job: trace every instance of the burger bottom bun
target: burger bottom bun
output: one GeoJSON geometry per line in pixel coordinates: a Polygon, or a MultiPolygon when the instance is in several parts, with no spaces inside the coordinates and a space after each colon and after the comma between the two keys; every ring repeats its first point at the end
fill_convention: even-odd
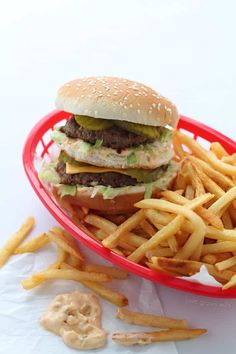
{"type": "MultiPolygon", "coordinates": [[[[102,194],[98,193],[93,197],[91,197],[91,188],[82,188],[75,196],[67,195],[62,198],[63,201],[70,204],[73,207],[85,207],[91,210],[93,210],[98,214],[121,214],[135,212],[133,211],[138,210],[133,205],[144,198],[145,188],[134,188],[133,192],[121,194],[112,199],[104,199],[102,194]]],[[[155,189],[152,194],[152,198],[159,198],[161,190],[155,189]]],[[[60,199],[59,192],[55,186],[53,191],[60,199]]]]}

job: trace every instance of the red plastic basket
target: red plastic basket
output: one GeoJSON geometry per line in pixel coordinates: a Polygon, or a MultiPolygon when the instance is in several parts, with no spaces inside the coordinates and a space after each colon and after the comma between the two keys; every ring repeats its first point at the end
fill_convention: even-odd
{"type": "MultiPolygon", "coordinates": [[[[70,114],[62,111],[54,110],[39,121],[31,131],[26,140],[23,152],[23,162],[25,170],[31,184],[37,195],[49,211],[62,226],[78,240],[93,251],[115,264],[135,274],[154,282],[183,291],[205,296],[227,298],[236,298],[236,289],[230,289],[223,291],[220,287],[209,286],[161,274],[156,271],[151,270],[143,266],[132,262],[105,248],[99,243],[88,235],[77,226],[55,202],[39,180],[36,165],[37,157],[43,157],[50,153],[53,143],[50,139],[50,133],[54,125],[70,117],[70,114]]],[[[179,123],[178,128],[193,135],[195,139],[200,139],[202,143],[209,146],[211,141],[219,141],[230,154],[236,152],[236,143],[232,140],[213,129],[205,125],[187,117],[181,116],[179,123]]]]}

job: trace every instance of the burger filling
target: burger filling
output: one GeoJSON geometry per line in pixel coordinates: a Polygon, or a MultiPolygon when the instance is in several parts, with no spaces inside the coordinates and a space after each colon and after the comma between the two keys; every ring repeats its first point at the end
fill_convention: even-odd
{"type": "Polygon", "coordinates": [[[100,119],[84,116],[72,116],[63,127],[53,132],[52,139],[60,146],[61,150],[57,163],[46,166],[41,174],[41,179],[51,183],[60,187],[61,192],[61,196],[68,194],[75,195],[80,188],[84,187],[89,188],[93,188],[93,195],[98,192],[103,194],[104,199],[110,199],[125,191],[127,192],[129,188],[144,187],[146,191],[145,197],[151,197],[153,187],[161,189],[165,189],[168,185],[176,173],[178,165],[170,161],[173,155],[170,142],[172,134],[169,129],[162,127],[156,127],[122,121],[100,119]]]}
{"type": "Polygon", "coordinates": [[[151,170],[139,169],[127,169],[123,170],[113,169],[100,168],[76,161],[70,157],[63,151],[60,154],[56,168],[56,170],[60,177],[60,183],[64,184],[73,185],[95,186],[97,185],[110,186],[114,188],[137,185],[139,183],[150,183],[158,179],[159,176],[167,169],[168,165],[164,165],[155,169],[151,170]]]}
{"type": "Polygon", "coordinates": [[[102,130],[90,130],[83,127],[77,123],[73,116],[60,130],[67,135],[67,137],[75,139],[78,138],[83,140],[93,145],[98,141],[102,141],[102,146],[109,147],[113,149],[120,150],[139,145],[151,143],[155,140],[153,139],[130,132],[119,127],[114,125],[109,128],[102,130]]]}

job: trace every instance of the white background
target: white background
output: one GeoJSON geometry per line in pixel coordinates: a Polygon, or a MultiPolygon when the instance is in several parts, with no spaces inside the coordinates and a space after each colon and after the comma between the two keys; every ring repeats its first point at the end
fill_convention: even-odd
{"type": "MultiPolygon", "coordinates": [[[[235,1],[157,0],[81,1],[49,0],[33,1],[27,0],[17,1],[0,1],[0,95],[1,107],[0,124],[1,134],[0,143],[1,159],[0,238],[1,242],[18,227],[24,218],[31,212],[46,228],[53,224],[52,218],[39,201],[30,187],[23,170],[21,158],[22,148],[25,138],[31,128],[42,116],[53,108],[55,93],[59,86],[68,80],[89,75],[115,75],[125,77],[143,82],[158,90],[176,103],[180,112],[208,124],[235,139],[236,118],[236,56],[235,43],[236,23],[235,18],[236,8],[235,1]]],[[[177,343],[178,352],[182,354],[220,353],[227,352],[233,354],[236,346],[235,329],[236,322],[235,317],[236,304],[234,300],[219,300],[193,296],[159,286],[156,287],[165,312],[169,315],[188,318],[192,326],[202,326],[208,328],[209,334],[194,341],[177,343]]],[[[30,337],[25,333],[25,347],[32,345],[30,337]]],[[[12,344],[10,354],[19,352],[12,344]]],[[[4,315],[0,312],[0,321],[4,323],[4,315]]],[[[0,287],[4,287],[0,273],[0,287]]],[[[58,353],[62,352],[63,347],[58,347],[58,353]]]]}

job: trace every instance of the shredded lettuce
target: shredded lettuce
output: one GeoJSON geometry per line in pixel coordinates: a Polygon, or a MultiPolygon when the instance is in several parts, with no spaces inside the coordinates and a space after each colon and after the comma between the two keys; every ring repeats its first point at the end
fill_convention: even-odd
{"type": "Polygon", "coordinates": [[[93,147],[96,148],[97,148],[101,147],[103,143],[103,139],[97,139],[93,147]]]}
{"type": "Polygon", "coordinates": [[[160,130],[160,135],[158,139],[161,143],[163,143],[169,141],[171,139],[173,134],[171,130],[167,129],[168,128],[161,127],[160,130]]]}
{"type": "Polygon", "coordinates": [[[76,185],[62,185],[60,189],[60,195],[62,199],[65,195],[68,195],[75,196],[77,191],[77,189],[76,185]]]}
{"type": "Polygon", "coordinates": [[[145,190],[144,199],[148,199],[151,198],[153,189],[153,183],[149,183],[145,185],[145,190]]]}
{"type": "Polygon", "coordinates": [[[58,173],[56,172],[55,167],[55,163],[46,164],[45,162],[40,170],[38,175],[40,180],[43,182],[48,182],[52,184],[59,184],[60,182],[60,177],[58,173]]]}
{"type": "Polygon", "coordinates": [[[127,156],[127,161],[128,165],[131,165],[136,163],[137,162],[137,158],[134,152],[133,152],[127,156]]]}
{"type": "Polygon", "coordinates": [[[66,137],[67,136],[63,133],[59,131],[55,130],[53,130],[51,134],[51,139],[57,143],[60,143],[64,141],[66,137]]]}
{"type": "Polygon", "coordinates": [[[86,154],[91,147],[91,144],[88,143],[83,141],[80,145],[79,148],[82,153],[86,154]]]}

